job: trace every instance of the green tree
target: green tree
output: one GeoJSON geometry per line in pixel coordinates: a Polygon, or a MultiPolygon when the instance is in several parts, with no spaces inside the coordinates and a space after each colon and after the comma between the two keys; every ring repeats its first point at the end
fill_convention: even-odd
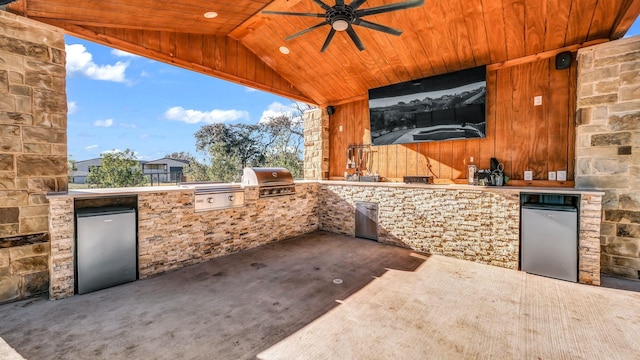
{"type": "Polygon", "coordinates": [[[73,182],[73,172],[76,171],[77,171],[76,162],[71,156],[69,156],[67,161],[68,169],[68,182],[71,183],[73,182]]]}
{"type": "Polygon", "coordinates": [[[87,180],[88,184],[101,188],[108,188],[127,187],[140,186],[145,184],[147,180],[143,173],[141,165],[131,150],[127,149],[124,151],[107,153],[102,156],[101,165],[88,173],[87,180]]]}

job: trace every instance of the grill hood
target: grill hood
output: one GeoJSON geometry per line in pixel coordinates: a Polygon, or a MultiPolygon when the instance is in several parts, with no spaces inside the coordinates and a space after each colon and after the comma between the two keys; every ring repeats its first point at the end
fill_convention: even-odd
{"type": "Polygon", "coordinates": [[[250,168],[248,167],[243,169],[243,184],[248,185],[259,185],[259,197],[268,197],[289,195],[293,195],[295,192],[295,187],[291,173],[286,168],[250,168]]]}

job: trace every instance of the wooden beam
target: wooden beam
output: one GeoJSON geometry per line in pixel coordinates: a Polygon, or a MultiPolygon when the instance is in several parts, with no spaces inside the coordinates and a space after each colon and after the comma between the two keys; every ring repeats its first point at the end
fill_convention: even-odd
{"type": "Polygon", "coordinates": [[[599,39],[579,44],[577,44],[553,50],[547,51],[532,55],[526,56],[519,58],[498,63],[492,64],[487,66],[487,71],[495,71],[501,69],[524,64],[553,57],[562,52],[568,51],[572,52],[576,52],[578,49],[603,43],[610,41],[607,39],[599,39]]]}
{"type": "Polygon", "coordinates": [[[618,14],[612,27],[611,31],[609,35],[609,39],[612,40],[618,39],[624,36],[624,35],[629,29],[633,23],[640,14],[640,0],[628,0],[620,9],[618,14]]]}
{"type": "MultiPolygon", "coordinates": [[[[265,25],[274,15],[266,15],[261,12],[266,10],[273,11],[287,11],[302,0],[274,0],[254,14],[234,29],[227,35],[237,40],[241,40],[249,34],[254,31],[265,25]]],[[[319,7],[319,13],[321,10],[319,7]]]]}
{"type": "Polygon", "coordinates": [[[310,104],[315,104],[316,102],[309,98],[295,93],[290,92],[234,75],[199,64],[177,58],[172,54],[166,54],[156,51],[150,50],[140,45],[131,43],[123,40],[102,34],[97,33],[91,30],[69,23],[47,19],[34,18],[34,20],[49,24],[63,29],[70,35],[108,46],[113,47],[135,54],[155,60],[181,67],[190,70],[195,71],[246,86],[251,87],[310,104]]]}

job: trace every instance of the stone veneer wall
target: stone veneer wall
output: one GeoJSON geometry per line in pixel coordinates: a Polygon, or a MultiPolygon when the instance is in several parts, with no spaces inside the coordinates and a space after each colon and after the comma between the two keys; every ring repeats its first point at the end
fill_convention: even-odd
{"type": "MultiPolygon", "coordinates": [[[[448,256],[513,269],[519,269],[520,191],[506,189],[436,189],[383,186],[345,185],[322,184],[320,190],[320,230],[355,236],[355,203],[360,200],[379,203],[379,241],[406,247],[423,252],[448,256]]],[[[601,195],[582,195],[579,243],[579,282],[596,285],[600,285],[599,262],[599,214],[601,195]]]]}
{"type": "MultiPolygon", "coordinates": [[[[311,232],[318,228],[318,183],[304,183],[296,185],[296,195],[258,199],[258,187],[245,187],[245,207],[194,213],[193,190],[176,190],[138,193],[138,237],[139,277],[142,278],[191,265],[217,257],[311,232]]],[[[73,217],[74,199],[67,196],[54,196],[50,198],[51,208],[51,271],[50,299],[56,299],[72,296],[74,292],[74,221],[73,217]]]]}
{"type": "Polygon", "coordinates": [[[59,29],[5,12],[0,10],[0,248],[5,248],[0,251],[0,302],[22,298],[47,290],[48,286],[48,206],[46,192],[67,190],[66,101],[64,35],[59,29]],[[37,237],[39,244],[29,244],[37,237]]]}
{"type": "Polygon", "coordinates": [[[603,189],[606,193],[602,203],[603,216],[601,226],[601,265],[603,273],[634,279],[640,279],[640,37],[632,37],[581,49],[578,53],[579,70],[578,75],[578,84],[576,144],[576,188],[603,189]]]}
{"type": "Polygon", "coordinates": [[[329,175],[329,117],[323,114],[320,108],[307,111],[304,115],[304,180],[317,180],[328,179],[329,175]]]}

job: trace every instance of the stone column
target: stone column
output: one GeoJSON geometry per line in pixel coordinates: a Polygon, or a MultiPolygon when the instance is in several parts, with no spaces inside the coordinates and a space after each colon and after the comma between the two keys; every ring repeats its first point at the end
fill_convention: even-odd
{"type": "Polygon", "coordinates": [[[601,272],[608,274],[635,279],[640,276],[640,36],[615,41],[581,49],[578,53],[578,92],[576,126],[576,187],[604,190],[606,194],[602,200],[601,242],[601,272]]]}
{"type": "Polygon", "coordinates": [[[304,180],[317,180],[328,179],[329,175],[329,117],[319,107],[305,112],[303,116],[304,120],[304,180]]]}
{"type": "Polygon", "coordinates": [[[33,295],[48,288],[47,258],[49,253],[48,234],[49,229],[47,192],[67,190],[67,152],[66,135],[67,117],[64,33],[56,28],[5,12],[0,10],[0,302],[33,295]],[[37,260],[25,258],[37,255],[37,260]],[[18,287],[7,288],[11,283],[18,287]]]}

